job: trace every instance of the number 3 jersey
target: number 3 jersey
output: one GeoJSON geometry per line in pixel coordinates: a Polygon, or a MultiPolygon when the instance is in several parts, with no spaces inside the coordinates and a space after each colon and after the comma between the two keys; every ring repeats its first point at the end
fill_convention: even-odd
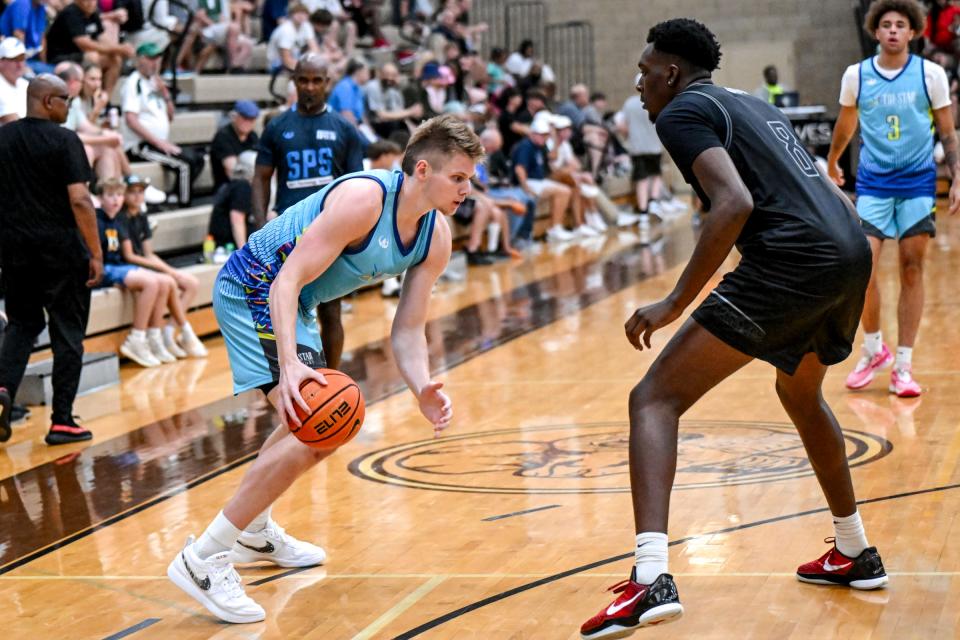
{"type": "Polygon", "coordinates": [[[934,64],[911,55],[906,65],[892,78],[878,70],[874,56],[859,63],[859,90],[856,103],[858,110],[862,142],[857,177],[857,194],[881,197],[931,197],[935,195],[936,168],[933,155],[933,106],[925,78],[925,66],[934,64]]]}
{"type": "Polygon", "coordinates": [[[780,274],[786,279],[795,279],[797,270],[836,265],[868,249],[860,224],[819,172],[812,157],[799,142],[789,121],[778,108],[746,93],[706,83],[694,83],[678,94],[657,117],[655,124],[660,139],[687,182],[694,188],[708,211],[711,203],[692,170],[694,162],[704,151],[718,147],[725,149],[753,199],[754,208],[736,241],[744,260],[751,260],[773,276],[780,274]]]}
{"type": "Polygon", "coordinates": [[[362,170],[365,146],[357,129],[342,116],[326,108],[323,112],[309,117],[290,110],[274,118],[266,127],[258,145],[257,165],[275,167],[277,182],[276,211],[282,214],[287,208],[331,183],[335,179],[346,174],[362,170]]]}

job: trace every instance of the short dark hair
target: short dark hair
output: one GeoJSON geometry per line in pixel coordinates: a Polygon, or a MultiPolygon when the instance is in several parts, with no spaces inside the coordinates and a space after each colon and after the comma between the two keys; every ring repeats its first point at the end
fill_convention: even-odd
{"type": "Polygon", "coordinates": [[[316,10],[310,14],[309,20],[311,24],[319,24],[324,26],[328,26],[332,24],[334,19],[332,13],[326,9],[321,9],[316,10]]]}
{"type": "Polygon", "coordinates": [[[590,102],[593,102],[597,100],[606,100],[607,98],[606,94],[598,91],[591,94],[589,97],[590,102]]]}
{"type": "Polygon", "coordinates": [[[412,175],[417,162],[425,157],[437,154],[448,155],[456,153],[463,153],[476,163],[484,157],[485,151],[478,137],[467,124],[452,114],[444,114],[430,119],[419,125],[412,135],[407,145],[400,167],[406,175],[412,175]]]}
{"type": "Polygon", "coordinates": [[[715,36],[705,25],[696,20],[684,18],[678,18],[661,22],[650,29],[647,39],[647,43],[652,43],[655,49],[661,52],[676,55],[695,67],[711,72],[718,68],[721,56],[720,45],[715,36]]]}
{"type": "Polygon", "coordinates": [[[376,160],[384,155],[393,154],[401,154],[404,150],[396,143],[387,139],[382,139],[370,144],[367,149],[367,157],[372,160],[376,160]]]}
{"type": "Polygon", "coordinates": [[[902,14],[909,20],[911,29],[915,31],[920,36],[925,27],[926,10],[917,0],[877,0],[870,5],[865,17],[863,28],[872,36],[878,28],[882,16],[889,12],[896,12],[902,14]]]}
{"type": "Polygon", "coordinates": [[[547,98],[545,94],[541,91],[537,89],[529,89],[525,94],[525,100],[535,99],[547,104],[547,98]]]}

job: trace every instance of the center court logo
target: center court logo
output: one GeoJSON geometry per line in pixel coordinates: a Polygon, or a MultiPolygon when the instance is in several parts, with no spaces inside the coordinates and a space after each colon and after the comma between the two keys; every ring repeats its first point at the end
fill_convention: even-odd
{"type": "MultiPolygon", "coordinates": [[[[580,424],[531,426],[457,435],[402,444],[372,452],[354,460],[349,467],[354,475],[379,482],[413,488],[472,493],[546,494],[629,493],[628,426],[624,421],[580,424]]],[[[790,423],[687,420],[680,423],[676,489],[692,489],[782,481],[814,475],[796,430],[790,423]]],[[[891,442],[867,432],[844,430],[850,467],[868,464],[886,456],[892,449],[891,442]]]]}

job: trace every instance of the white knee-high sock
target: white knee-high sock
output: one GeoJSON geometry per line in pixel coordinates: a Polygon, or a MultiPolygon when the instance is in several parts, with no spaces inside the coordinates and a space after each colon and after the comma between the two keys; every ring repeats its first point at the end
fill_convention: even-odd
{"type": "Polygon", "coordinates": [[[230,550],[241,534],[241,530],[231,523],[221,510],[196,542],[194,548],[197,554],[204,559],[221,552],[230,550]]]}
{"type": "Polygon", "coordinates": [[[667,573],[668,567],[668,541],[666,533],[656,532],[644,532],[636,535],[635,561],[636,573],[636,583],[649,585],[653,583],[660,574],[667,573]]]}
{"type": "Polygon", "coordinates": [[[862,521],[858,511],[855,511],[852,515],[844,517],[832,516],[835,530],[835,543],[838,551],[849,558],[856,558],[865,549],[869,546],[862,521]]]}

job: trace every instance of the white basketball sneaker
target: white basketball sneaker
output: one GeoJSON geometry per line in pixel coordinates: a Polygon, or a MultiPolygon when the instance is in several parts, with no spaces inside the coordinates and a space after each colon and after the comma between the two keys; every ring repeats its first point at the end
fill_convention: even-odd
{"type": "Polygon", "coordinates": [[[167,575],[178,587],[201,604],[215,616],[224,621],[232,623],[250,623],[262,621],[265,617],[265,610],[245,594],[241,579],[230,561],[228,551],[215,554],[205,559],[201,559],[194,550],[194,536],[189,536],[183,549],[168,566],[167,575]]]}
{"type": "Polygon", "coordinates": [[[230,552],[230,562],[241,564],[265,561],[287,568],[316,566],[322,564],[326,558],[326,553],[321,547],[297,539],[286,533],[284,529],[271,519],[261,531],[253,533],[244,530],[230,552]]]}

